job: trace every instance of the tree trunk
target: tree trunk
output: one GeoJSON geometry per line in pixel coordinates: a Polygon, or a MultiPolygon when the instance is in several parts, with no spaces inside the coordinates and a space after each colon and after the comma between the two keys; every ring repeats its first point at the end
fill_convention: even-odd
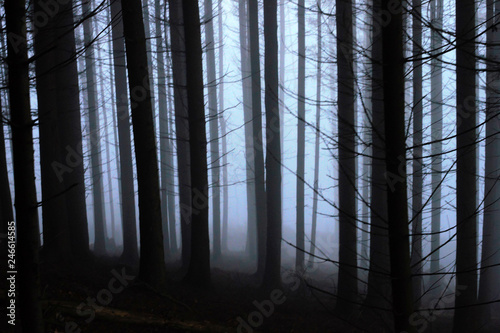
{"type": "Polygon", "coordinates": [[[184,23],[186,55],[186,80],[187,96],[189,101],[188,110],[190,154],[190,160],[193,166],[191,170],[191,209],[192,213],[191,246],[191,258],[186,278],[193,284],[207,286],[210,282],[210,258],[208,192],[207,163],[207,142],[205,126],[203,71],[199,8],[197,0],[184,0],[182,4],[184,23]]]}
{"type": "Polygon", "coordinates": [[[475,65],[475,2],[471,0],[465,0],[456,2],[456,28],[457,32],[456,69],[457,80],[456,85],[457,107],[456,119],[457,123],[457,159],[456,184],[457,198],[456,205],[457,209],[456,221],[457,225],[456,236],[456,290],[454,322],[453,332],[472,332],[476,330],[475,308],[463,307],[472,305],[476,302],[477,294],[477,270],[469,271],[477,267],[476,232],[476,176],[477,172],[476,159],[476,110],[475,65]]]}
{"type": "Polygon", "coordinates": [[[302,271],[304,267],[304,252],[305,248],[304,239],[304,208],[305,204],[304,199],[305,194],[304,189],[305,149],[305,15],[304,0],[299,0],[298,3],[298,90],[297,113],[298,117],[297,130],[297,164],[296,187],[296,257],[295,270],[302,271]]]}
{"type": "Polygon", "coordinates": [[[121,187],[121,198],[122,204],[121,208],[123,235],[123,251],[122,258],[129,263],[137,262],[138,255],[135,203],[135,194],[133,174],[131,143],[130,123],[129,108],[127,90],[127,80],[125,50],[123,31],[123,25],[120,1],[111,1],[111,13],[114,23],[112,27],[113,51],[115,83],[115,92],[116,98],[118,130],[120,161],[120,171],[119,175],[121,187]]]}
{"type": "Polygon", "coordinates": [[[338,105],[339,169],[339,269],[337,310],[343,315],[349,316],[353,310],[353,303],[357,295],[357,278],[356,207],[355,192],[356,182],[355,167],[356,163],[355,138],[355,115],[354,108],[355,104],[354,85],[353,31],[352,10],[352,2],[348,0],[337,0],[336,5],[337,41],[338,105]]]}
{"type": "MultiPolygon", "coordinates": [[[[487,35],[487,55],[486,117],[486,138],[485,175],[483,237],[481,260],[481,269],[478,299],[480,303],[494,301],[500,299],[500,289],[497,281],[500,274],[500,266],[489,267],[487,266],[500,264],[500,256],[497,245],[500,241],[500,229],[497,224],[500,219],[500,188],[498,181],[500,174],[498,167],[500,163],[500,117],[499,113],[500,107],[500,76],[498,72],[498,62],[500,58],[500,31],[497,26],[493,29],[494,24],[499,22],[498,17],[500,13],[500,4],[491,0],[487,0],[487,20],[489,20],[487,35]]],[[[482,323],[487,323],[491,321],[491,315],[498,312],[498,305],[493,304],[481,308],[482,323]]]]}
{"type": "Polygon", "coordinates": [[[250,62],[252,86],[252,116],[251,120],[252,124],[253,152],[253,165],[255,184],[256,219],[257,223],[257,256],[258,260],[257,275],[260,279],[264,270],[264,263],[266,259],[266,205],[265,173],[264,168],[262,129],[261,85],[260,72],[259,30],[258,7],[258,0],[248,0],[249,34],[250,62]]]}
{"type": "Polygon", "coordinates": [[[161,218],[159,184],[157,154],[153,123],[153,118],[147,64],[146,47],[141,5],[140,0],[128,0],[122,2],[123,23],[125,40],[129,83],[130,101],[132,109],[132,119],[136,157],[137,177],[139,197],[140,231],[140,259],[139,278],[155,287],[164,282],[165,274],[163,242],[161,218]]]}
{"type": "MultiPolygon", "coordinates": [[[[95,58],[92,31],[92,18],[88,17],[83,23],[84,32],[85,54],[85,68],[87,87],[87,94],[89,121],[90,143],[91,155],[90,153],[91,164],[93,205],[95,238],[94,245],[94,252],[99,255],[106,254],[105,239],[105,232],[106,224],[105,219],[102,176],[102,171],[101,167],[102,163],[100,148],[99,118],[97,106],[97,95],[95,67],[93,62],[95,58]]],[[[82,10],[85,16],[91,12],[91,7],[90,0],[82,0],[82,10]]]]}
{"type": "Polygon", "coordinates": [[[213,255],[216,260],[221,255],[221,232],[220,209],[220,172],[219,149],[218,118],[219,118],[217,106],[217,90],[216,73],[214,36],[212,0],[204,0],[205,39],[205,45],[207,52],[206,59],[207,73],[208,103],[210,139],[210,164],[212,183],[212,200],[213,244],[213,255]]]}
{"type": "MultiPolygon", "coordinates": [[[[412,274],[421,274],[423,270],[422,257],[422,197],[423,189],[422,166],[422,136],[423,132],[422,79],[422,42],[422,29],[421,0],[413,0],[413,27],[412,25],[413,33],[413,105],[413,172],[412,201],[412,237],[411,256],[412,274]]],[[[413,279],[414,298],[418,307],[423,290],[423,283],[422,276],[414,276],[413,279]]]]}
{"type": "Polygon", "coordinates": [[[177,159],[179,190],[179,200],[181,223],[182,253],[182,262],[184,270],[188,267],[191,255],[191,221],[192,217],[191,210],[190,146],[189,146],[188,99],[186,85],[186,58],[184,32],[184,21],[181,0],[170,0],[169,5],[170,30],[171,38],[172,65],[174,89],[175,119],[177,150],[177,159]]]}
{"type": "MultiPolygon", "coordinates": [[[[8,171],[6,157],[5,139],[4,132],[4,119],[6,119],[6,112],[5,112],[0,97],[0,192],[2,199],[0,203],[0,213],[1,233],[7,233],[7,222],[15,220],[13,218],[12,200],[9,182],[8,171]]],[[[7,249],[2,248],[3,251],[7,249]]]]}
{"type": "Polygon", "coordinates": [[[282,227],[281,204],[281,158],[279,101],[278,60],[277,17],[277,0],[269,0],[264,3],[264,24],[265,46],[265,97],[266,119],[266,183],[267,225],[266,256],[264,276],[263,280],[266,288],[273,288],[281,284],[280,272],[281,270],[281,249],[282,227]]]}
{"type": "MultiPolygon", "coordinates": [[[[35,181],[33,138],[32,132],[33,122],[31,118],[30,99],[29,65],[27,47],[25,1],[9,1],[5,3],[6,31],[8,36],[17,36],[19,39],[9,38],[7,44],[8,52],[7,60],[8,68],[8,84],[10,101],[15,197],[17,236],[17,265],[18,277],[17,281],[18,291],[18,312],[17,325],[22,325],[22,332],[28,332],[39,333],[43,332],[43,324],[42,313],[39,301],[40,293],[39,261],[38,252],[40,246],[35,181]]],[[[10,271],[17,267],[9,267],[10,271]]]]}
{"type": "MultiPolygon", "coordinates": [[[[410,316],[413,312],[413,295],[410,264],[407,195],[405,131],[404,70],[405,63],[403,51],[403,20],[402,9],[393,14],[389,23],[382,28],[382,44],[383,84],[386,163],[386,173],[388,190],[387,195],[387,221],[389,237],[390,265],[390,274],[392,282],[392,297],[394,324],[394,332],[416,332],[415,326],[411,325],[409,321],[410,316]]],[[[382,0],[382,10],[388,11],[390,7],[390,0],[382,0]]]]}

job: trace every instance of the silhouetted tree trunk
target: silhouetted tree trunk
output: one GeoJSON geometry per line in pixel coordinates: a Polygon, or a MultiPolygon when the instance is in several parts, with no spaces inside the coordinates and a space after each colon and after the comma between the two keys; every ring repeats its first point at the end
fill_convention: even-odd
{"type": "Polygon", "coordinates": [[[296,186],[296,258],[295,269],[301,271],[304,266],[304,251],[305,247],[304,240],[304,208],[305,204],[304,199],[304,180],[305,158],[305,17],[304,0],[298,0],[298,78],[297,109],[297,163],[296,186]]]}
{"type": "MultiPolygon", "coordinates": [[[[407,195],[405,131],[404,77],[405,73],[404,69],[405,63],[403,51],[403,19],[402,10],[393,12],[390,22],[382,27],[383,91],[384,101],[385,145],[386,154],[385,158],[386,164],[386,173],[388,190],[387,195],[387,221],[389,237],[390,265],[390,272],[392,284],[392,296],[394,323],[394,331],[399,332],[416,332],[416,328],[409,323],[409,318],[413,311],[413,295],[410,264],[407,195]]],[[[382,0],[382,10],[389,10],[391,0],[382,0]]]]}
{"type": "MultiPolygon", "coordinates": [[[[431,58],[431,149],[432,158],[431,167],[432,172],[431,179],[431,184],[433,195],[431,201],[431,209],[432,213],[431,218],[431,246],[430,271],[434,273],[440,270],[440,252],[439,248],[440,244],[441,196],[441,190],[440,183],[442,175],[442,141],[443,115],[442,106],[443,102],[442,93],[442,66],[441,62],[442,56],[438,54],[441,53],[441,34],[443,15],[443,0],[431,0],[431,19],[434,29],[431,30],[431,51],[437,54],[431,58]]],[[[432,282],[436,282],[439,277],[438,275],[430,277],[432,282]]]]}
{"type": "MultiPolygon", "coordinates": [[[[500,187],[498,183],[500,176],[500,113],[500,76],[498,70],[498,62],[500,58],[500,31],[497,27],[493,29],[494,24],[499,22],[498,17],[500,13],[500,4],[491,0],[487,0],[487,17],[488,22],[487,41],[486,103],[486,136],[484,210],[483,233],[480,279],[478,299],[480,303],[498,300],[500,296],[500,289],[497,281],[500,274],[500,266],[489,267],[487,266],[500,264],[500,254],[497,247],[500,242],[500,229],[497,224],[500,219],[500,187]]],[[[481,308],[482,323],[490,322],[492,314],[498,313],[498,305],[493,304],[481,308]]]]}
{"type": "Polygon", "coordinates": [[[123,25],[121,9],[121,1],[115,1],[111,0],[111,15],[114,22],[112,27],[113,49],[116,103],[117,107],[117,115],[120,161],[120,177],[122,205],[121,208],[123,235],[123,252],[122,257],[126,262],[133,263],[137,261],[138,255],[135,203],[135,194],[133,174],[131,143],[130,123],[129,108],[127,90],[127,79],[125,49],[125,42],[123,34],[123,25]]]}
{"type": "Polygon", "coordinates": [[[476,176],[477,172],[476,159],[476,127],[475,46],[475,0],[465,0],[456,2],[456,28],[457,32],[456,69],[457,80],[456,85],[457,107],[456,117],[457,125],[457,161],[456,176],[457,182],[456,221],[457,225],[456,236],[456,293],[453,332],[473,332],[476,328],[475,308],[463,307],[472,305],[476,302],[477,294],[477,273],[476,228],[476,176]]]}
{"type": "Polygon", "coordinates": [[[182,262],[184,270],[188,267],[191,255],[191,221],[192,217],[191,210],[190,146],[189,146],[188,99],[186,85],[186,58],[184,32],[184,23],[181,0],[170,0],[169,5],[170,31],[171,37],[172,67],[174,88],[175,120],[177,148],[177,160],[179,191],[179,200],[181,224],[182,252],[182,262]]]}
{"type": "Polygon", "coordinates": [[[264,280],[265,287],[270,288],[280,285],[281,255],[282,220],[281,211],[281,156],[280,133],[278,63],[277,13],[277,0],[269,0],[264,2],[264,24],[265,46],[265,97],[266,119],[266,182],[267,225],[266,256],[264,276],[264,280]]]}
{"type": "MultiPolygon", "coordinates": [[[[321,16],[320,8],[318,6],[317,21],[317,62],[316,85],[316,121],[314,167],[313,199],[312,216],[311,237],[309,265],[313,264],[316,245],[317,212],[318,201],[319,171],[320,150],[319,152],[320,145],[321,105],[320,101],[321,99],[321,84],[322,76],[321,72],[322,54],[322,39],[321,16]]],[[[280,113],[280,117],[282,117],[284,113],[280,113]]],[[[283,128],[281,126],[281,133],[283,132],[283,128]]],[[[280,57],[282,52],[280,51],[280,57]]]]}
{"type": "Polygon", "coordinates": [[[191,247],[191,258],[186,279],[197,285],[208,285],[210,281],[210,250],[208,216],[208,189],[207,166],[207,142],[205,125],[202,54],[199,8],[197,0],[184,0],[182,4],[184,23],[186,55],[186,69],[187,96],[189,101],[188,110],[189,129],[190,159],[193,166],[191,170],[191,208],[192,212],[191,247]]]}
{"type": "Polygon", "coordinates": [[[17,38],[8,38],[7,46],[8,50],[7,62],[8,66],[8,84],[10,101],[15,197],[17,236],[17,272],[18,312],[17,325],[21,325],[23,332],[43,333],[43,324],[42,313],[39,301],[40,293],[39,261],[38,252],[40,244],[37,209],[37,201],[35,183],[34,156],[32,128],[34,123],[31,118],[30,104],[29,67],[27,47],[25,1],[7,1],[5,5],[6,28],[8,36],[16,36],[17,38]]]}
{"type": "MultiPolygon", "coordinates": [[[[413,27],[413,78],[413,165],[412,208],[412,239],[411,254],[412,274],[421,274],[423,266],[421,262],[422,258],[422,194],[423,190],[422,167],[422,137],[423,131],[422,82],[422,29],[421,0],[413,0],[413,27]]],[[[422,276],[413,276],[414,298],[418,306],[423,289],[423,283],[422,276]]]]}
{"type": "Polygon", "coordinates": [[[122,2],[123,23],[126,46],[127,65],[129,82],[130,101],[132,109],[132,122],[133,126],[139,196],[140,232],[140,261],[139,278],[153,286],[157,286],[164,281],[165,275],[163,241],[161,221],[160,199],[158,169],[151,100],[147,64],[146,47],[141,4],[140,0],[128,0],[122,2]]]}
{"type": "Polygon", "coordinates": [[[253,260],[257,260],[257,232],[255,182],[254,161],[253,122],[252,119],[252,97],[251,70],[250,65],[248,29],[247,0],[238,0],[240,54],[242,82],[242,98],[244,118],[245,147],[246,185],[247,207],[247,234],[246,251],[253,260]]]}
{"type": "Polygon", "coordinates": [[[356,162],[355,153],[355,124],[354,107],[355,103],[354,86],[353,32],[352,9],[352,2],[348,0],[336,0],[336,9],[337,38],[338,102],[339,174],[339,272],[337,309],[344,315],[349,315],[353,310],[353,306],[357,293],[357,254],[356,233],[355,168],[356,162]]]}
{"type": "Polygon", "coordinates": [[[3,128],[6,117],[6,113],[3,108],[2,102],[0,97],[0,192],[2,199],[0,203],[0,214],[1,232],[6,234],[7,230],[7,222],[13,221],[13,217],[12,200],[9,182],[6,155],[4,128],[3,128]]]}
{"type": "Polygon", "coordinates": [[[213,17],[212,0],[204,0],[205,37],[205,41],[207,52],[206,59],[207,73],[208,103],[210,139],[210,165],[212,182],[212,207],[213,211],[212,215],[213,229],[213,254],[214,258],[220,257],[221,251],[221,232],[220,209],[220,171],[219,148],[218,118],[219,118],[217,106],[217,88],[216,75],[215,52],[213,17]]]}
{"type": "MultiPolygon", "coordinates": [[[[85,54],[85,68],[87,87],[87,95],[89,120],[90,144],[91,155],[90,153],[91,165],[94,221],[95,240],[94,243],[94,252],[101,255],[106,253],[105,242],[105,219],[102,176],[102,171],[101,167],[102,163],[100,148],[99,118],[97,106],[97,96],[95,67],[93,62],[95,58],[92,31],[92,17],[88,17],[83,23],[84,32],[85,54]]],[[[82,0],[82,10],[85,16],[91,12],[91,7],[90,0],[82,0]]]]}
{"type": "Polygon", "coordinates": [[[171,167],[168,163],[168,155],[170,152],[169,142],[168,119],[166,84],[166,80],[164,56],[164,49],[162,40],[161,24],[162,14],[160,0],[155,0],[155,27],[156,33],[159,38],[156,43],[158,83],[158,94],[160,149],[161,198],[162,227],[164,238],[164,254],[167,258],[170,254],[170,239],[176,235],[169,235],[169,219],[173,214],[169,211],[168,202],[170,194],[168,191],[168,172],[171,167]]]}
{"type": "Polygon", "coordinates": [[[248,0],[249,35],[250,62],[252,86],[252,116],[251,120],[252,124],[253,150],[253,165],[255,184],[255,193],[257,232],[257,254],[258,261],[257,274],[260,279],[264,269],[264,263],[266,259],[266,205],[266,196],[264,166],[262,130],[261,84],[260,71],[259,30],[258,5],[258,0],[248,0]]]}
{"type": "MultiPolygon", "coordinates": [[[[284,151],[283,147],[284,141],[284,118],[285,100],[284,96],[285,74],[285,53],[286,49],[285,44],[285,36],[286,38],[285,29],[285,0],[280,0],[279,7],[280,7],[279,18],[280,16],[279,28],[280,32],[279,45],[279,83],[280,87],[279,92],[280,124],[281,131],[280,132],[281,154],[282,154],[281,159],[284,160],[284,151]]],[[[283,179],[284,173],[284,164],[281,167],[281,174],[283,179]]],[[[284,193],[284,181],[281,184],[281,193],[284,193]]],[[[283,194],[282,199],[281,206],[283,211],[283,194]]]]}
{"type": "MultiPolygon", "coordinates": [[[[151,20],[149,9],[150,9],[150,5],[148,0],[141,0],[143,5],[143,17],[146,42],[147,63],[148,67],[149,77],[151,87],[155,87],[154,74],[153,76],[154,71],[152,57],[152,50],[151,41],[152,35],[151,31],[150,18],[151,20]]],[[[154,88],[150,89],[151,97],[151,103],[153,107],[153,127],[156,128],[156,112],[155,101],[154,88]]],[[[156,136],[156,129],[155,134],[156,136]]]]}

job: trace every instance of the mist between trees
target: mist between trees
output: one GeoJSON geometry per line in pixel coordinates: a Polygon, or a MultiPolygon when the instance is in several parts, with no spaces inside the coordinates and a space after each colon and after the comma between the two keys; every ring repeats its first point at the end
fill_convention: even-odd
{"type": "Polygon", "coordinates": [[[171,330],[242,331],[420,332],[497,332],[500,328],[500,104],[500,2],[493,0],[410,0],[296,0],[102,0],[2,0],[1,12],[0,171],[2,253],[7,253],[7,230],[10,220],[16,223],[16,328],[16,332],[50,332],[63,329],[105,331],[102,322],[137,325],[137,332],[161,325],[171,330]],[[109,279],[109,271],[126,288],[116,289],[109,279]],[[168,301],[156,303],[149,292],[168,301]]]}

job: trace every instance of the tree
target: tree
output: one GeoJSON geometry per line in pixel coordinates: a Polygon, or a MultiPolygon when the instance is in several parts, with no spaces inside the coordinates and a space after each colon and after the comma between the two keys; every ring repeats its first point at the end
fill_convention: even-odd
{"type": "Polygon", "coordinates": [[[4,109],[0,98],[0,191],[2,199],[0,206],[1,233],[7,233],[7,222],[13,221],[13,214],[11,193],[9,183],[6,156],[4,129],[5,110],[4,109]]]}
{"type": "MultiPolygon", "coordinates": [[[[257,274],[259,279],[264,270],[264,263],[266,259],[266,227],[267,223],[266,218],[266,201],[265,176],[263,150],[262,127],[261,91],[260,64],[258,14],[258,0],[248,0],[249,36],[250,60],[251,77],[252,115],[251,119],[252,125],[253,149],[253,165],[255,184],[255,194],[257,230],[257,253],[258,263],[257,274]]],[[[266,22],[263,26],[267,27],[266,22]]]]}
{"type": "MultiPolygon", "coordinates": [[[[105,231],[106,225],[105,218],[103,193],[102,172],[101,166],[102,162],[100,151],[100,145],[99,120],[97,104],[97,93],[95,67],[93,62],[95,57],[92,32],[92,17],[88,17],[83,23],[84,32],[85,54],[85,68],[87,88],[87,97],[88,107],[91,157],[92,188],[93,198],[94,227],[95,233],[94,252],[101,255],[106,253],[105,240],[105,231]]],[[[82,0],[82,10],[85,16],[90,14],[91,8],[90,0],[82,0]]]]}
{"type": "Polygon", "coordinates": [[[355,168],[356,162],[355,153],[355,116],[354,107],[355,103],[354,80],[353,37],[352,4],[351,0],[337,0],[336,6],[337,41],[338,97],[339,177],[339,262],[338,295],[337,309],[344,315],[350,315],[353,309],[353,303],[357,294],[357,256],[356,233],[355,168]]]}
{"type": "Polygon", "coordinates": [[[207,166],[207,143],[205,125],[202,54],[199,9],[198,0],[184,0],[182,4],[182,10],[184,21],[186,60],[186,86],[189,103],[188,108],[189,134],[190,160],[192,165],[196,165],[196,168],[191,167],[191,221],[192,225],[191,234],[191,258],[186,279],[197,285],[210,285],[210,252],[208,218],[208,189],[207,166]]]}
{"type": "Polygon", "coordinates": [[[8,57],[7,55],[8,73],[8,83],[10,103],[15,194],[16,221],[17,233],[17,246],[18,289],[19,315],[18,324],[22,322],[22,332],[28,332],[39,333],[43,332],[43,323],[41,307],[39,302],[40,292],[39,262],[38,253],[40,244],[37,209],[37,201],[35,183],[34,156],[32,128],[33,124],[30,111],[30,96],[29,69],[26,28],[26,1],[7,1],[5,5],[8,57]]]}
{"type": "Polygon", "coordinates": [[[122,257],[126,262],[133,263],[137,261],[138,257],[135,203],[135,197],[131,145],[130,124],[129,107],[127,95],[127,80],[125,50],[125,42],[123,34],[123,24],[121,10],[121,1],[111,1],[112,30],[113,48],[113,56],[115,83],[115,93],[117,114],[118,132],[120,160],[120,171],[119,178],[121,186],[121,199],[122,203],[121,210],[123,234],[123,250],[122,257]]]}
{"type": "Polygon", "coordinates": [[[453,332],[473,332],[475,328],[475,308],[466,308],[476,303],[477,287],[477,268],[476,231],[476,176],[477,172],[476,159],[476,108],[475,28],[475,2],[471,0],[456,2],[456,29],[457,33],[456,50],[456,73],[457,77],[456,86],[457,107],[456,112],[457,131],[456,144],[457,148],[456,179],[456,190],[457,196],[456,207],[456,289],[455,308],[453,327],[453,332]]]}
{"type": "Polygon", "coordinates": [[[265,66],[265,98],[266,120],[266,192],[267,220],[267,231],[265,264],[264,277],[263,281],[266,288],[272,288],[281,284],[281,242],[282,230],[281,201],[281,155],[280,132],[279,96],[278,65],[277,11],[277,0],[268,0],[264,4],[265,66]]]}
{"type": "Polygon", "coordinates": [[[304,199],[304,180],[305,158],[305,15],[304,0],[299,0],[298,3],[298,98],[298,103],[297,107],[298,111],[297,124],[297,165],[296,188],[296,261],[295,268],[299,271],[303,269],[304,265],[304,208],[305,204],[304,199]]]}
{"type": "MultiPolygon", "coordinates": [[[[413,311],[413,295],[410,264],[407,195],[405,132],[404,69],[405,63],[403,51],[403,19],[402,8],[395,12],[392,7],[393,14],[389,23],[382,27],[382,48],[383,80],[385,153],[387,185],[389,188],[387,194],[387,224],[389,237],[390,271],[392,290],[392,299],[394,323],[394,331],[399,332],[416,332],[415,326],[411,325],[409,319],[413,311]]],[[[382,10],[387,11],[391,8],[390,0],[382,0],[382,10]]]]}
{"type": "Polygon", "coordinates": [[[140,265],[138,278],[155,287],[161,284],[165,278],[164,252],[161,219],[159,183],[158,168],[151,101],[144,29],[141,4],[140,0],[122,1],[123,24],[126,47],[127,65],[129,81],[130,104],[132,109],[132,121],[136,156],[137,178],[139,194],[140,250],[140,265]]]}

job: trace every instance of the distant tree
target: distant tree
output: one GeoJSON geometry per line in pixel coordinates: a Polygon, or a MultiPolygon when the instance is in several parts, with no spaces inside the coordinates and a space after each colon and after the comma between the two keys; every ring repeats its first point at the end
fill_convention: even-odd
{"type": "Polygon", "coordinates": [[[2,199],[0,203],[0,213],[1,233],[7,233],[7,222],[13,221],[13,217],[12,200],[9,182],[7,165],[6,156],[5,137],[4,132],[4,124],[6,121],[6,113],[4,108],[2,104],[2,100],[0,98],[0,192],[2,199]]]}
{"type": "Polygon", "coordinates": [[[184,0],[182,4],[182,10],[184,21],[186,60],[186,83],[187,95],[189,102],[188,107],[190,162],[197,167],[191,167],[191,222],[192,226],[191,233],[191,258],[186,279],[197,285],[210,285],[210,250],[208,216],[209,211],[208,202],[207,153],[207,142],[205,124],[206,123],[204,106],[202,52],[199,8],[197,0],[184,0]]]}
{"type": "Polygon", "coordinates": [[[141,4],[140,0],[128,0],[122,2],[123,23],[126,46],[127,66],[128,72],[130,100],[132,112],[132,122],[134,133],[134,138],[139,196],[140,244],[140,265],[138,278],[155,287],[164,282],[166,271],[165,272],[163,241],[161,219],[159,181],[156,144],[155,139],[147,62],[145,38],[141,4]]]}
{"type": "Polygon", "coordinates": [[[26,28],[26,1],[7,1],[5,4],[6,30],[8,38],[7,48],[8,82],[11,116],[12,145],[14,177],[17,238],[16,268],[18,272],[17,279],[18,318],[16,323],[21,326],[23,332],[40,333],[44,331],[41,307],[39,302],[40,292],[39,260],[38,255],[40,244],[37,209],[37,201],[35,183],[33,137],[33,122],[31,118],[29,69],[26,28]]]}

